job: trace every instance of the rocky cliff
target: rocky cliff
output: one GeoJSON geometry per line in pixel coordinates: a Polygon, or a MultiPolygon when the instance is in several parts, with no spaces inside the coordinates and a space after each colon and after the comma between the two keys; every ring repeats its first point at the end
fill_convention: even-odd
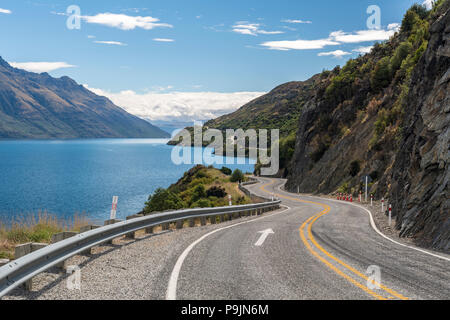
{"type": "Polygon", "coordinates": [[[410,93],[407,98],[408,112],[403,124],[403,133],[400,143],[400,147],[393,166],[389,196],[398,215],[397,226],[401,231],[401,235],[408,236],[413,235],[423,244],[450,251],[450,203],[449,184],[450,172],[449,168],[450,124],[450,15],[448,10],[430,26],[430,37],[427,49],[413,72],[410,93]]]}
{"type": "Polygon", "coordinates": [[[12,67],[0,57],[0,139],[41,139],[58,138],[62,139],[79,138],[163,138],[170,137],[170,135],[147,122],[128,113],[115,105],[107,98],[98,96],[77,83],[68,77],[56,79],[45,73],[40,74],[28,72],[12,67]]]}
{"type": "Polygon", "coordinates": [[[450,225],[448,181],[450,107],[450,1],[440,1],[430,13],[417,6],[408,11],[403,21],[401,31],[386,43],[375,46],[370,54],[351,61],[342,69],[335,69],[325,90],[306,103],[300,116],[294,155],[288,169],[288,189],[294,191],[299,187],[302,192],[324,193],[343,192],[358,193],[363,187],[361,178],[368,174],[371,178],[370,191],[377,198],[386,197],[393,206],[393,212],[397,215],[396,226],[402,236],[413,237],[418,244],[450,252],[450,225]]]}

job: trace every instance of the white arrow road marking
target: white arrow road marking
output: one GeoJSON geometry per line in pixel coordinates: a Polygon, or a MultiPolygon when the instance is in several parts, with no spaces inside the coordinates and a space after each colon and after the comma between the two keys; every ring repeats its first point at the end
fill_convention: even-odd
{"type": "Polygon", "coordinates": [[[185,250],[178,259],[173,269],[170,277],[166,294],[166,300],[176,300],[177,288],[177,284],[180,272],[183,265],[184,261],[192,249],[199,243],[209,236],[223,230],[229,229],[237,226],[255,222],[266,218],[275,216],[289,211],[291,208],[284,204],[282,206],[286,208],[285,210],[281,211],[265,216],[241,222],[224,227],[214,230],[206,234],[198,239],[185,249],[185,250]]]}
{"type": "Polygon", "coordinates": [[[274,231],[271,229],[267,229],[265,230],[257,232],[262,234],[259,239],[254,245],[257,246],[262,246],[262,245],[265,241],[269,234],[274,234],[274,231]]]}

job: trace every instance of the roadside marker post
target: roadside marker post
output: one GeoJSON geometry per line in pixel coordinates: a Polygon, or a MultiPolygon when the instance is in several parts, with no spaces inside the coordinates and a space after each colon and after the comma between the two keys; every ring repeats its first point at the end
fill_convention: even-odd
{"type": "Polygon", "coordinates": [[[373,204],[373,194],[371,194],[371,203],[370,205],[372,208],[373,204]]]}
{"type": "Polygon", "coordinates": [[[389,226],[391,226],[392,218],[392,206],[393,205],[389,204],[389,226]]]}
{"type": "Polygon", "coordinates": [[[230,195],[228,196],[229,200],[229,206],[232,206],[232,196],[230,195]]]}
{"type": "Polygon", "coordinates": [[[384,213],[384,196],[381,201],[381,212],[384,213]]]}
{"type": "Polygon", "coordinates": [[[362,191],[360,191],[359,194],[359,202],[363,201],[362,200],[362,191]]]}
{"type": "Polygon", "coordinates": [[[350,198],[350,202],[353,202],[353,195],[351,193],[350,198]]]}
{"type": "Polygon", "coordinates": [[[113,196],[112,207],[110,215],[110,220],[112,220],[116,219],[117,206],[118,202],[118,196],[113,196]]]}

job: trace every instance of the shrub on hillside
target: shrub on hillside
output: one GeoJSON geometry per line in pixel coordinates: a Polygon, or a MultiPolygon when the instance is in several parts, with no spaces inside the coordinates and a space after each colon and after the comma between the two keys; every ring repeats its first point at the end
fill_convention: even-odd
{"type": "Polygon", "coordinates": [[[219,170],[224,174],[230,176],[232,174],[232,170],[226,167],[223,167],[219,170]]]}
{"type": "Polygon", "coordinates": [[[244,175],[242,171],[238,169],[235,169],[231,176],[230,181],[232,182],[236,182],[243,181],[244,179],[244,175]]]}
{"type": "Polygon", "coordinates": [[[149,200],[145,203],[144,214],[148,214],[153,212],[157,212],[174,209],[175,210],[184,208],[186,205],[178,195],[166,189],[158,188],[153,195],[149,196],[149,200]]]}
{"type": "Polygon", "coordinates": [[[391,81],[391,74],[390,59],[389,57],[385,57],[381,59],[380,59],[372,72],[371,77],[371,83],[372,89],[376,92],[378,92],[389,85],[391,81]]]}
{"type": "Polygon", "coordinates": [[[223,188],[219,186],[212,186],[212,187],[208,189],[206,193],[207,197],[211,197],[222,198],[226,196],[227,194],[224,188],[223,188]]]}

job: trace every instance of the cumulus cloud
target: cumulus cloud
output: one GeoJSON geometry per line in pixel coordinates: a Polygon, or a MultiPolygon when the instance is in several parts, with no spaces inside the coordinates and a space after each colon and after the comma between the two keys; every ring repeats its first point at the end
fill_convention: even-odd
{"type": "Polygon", "coordinates": [[[311,24],[312,22],[313,21],[308,21],[297,19],[284,19],[286,20],[282,20],[281,22],[294,24],[311,24]]]}
{"type": "Polygon", "coordinates": [[[374,46],[368,46],[364,47],[360,47],[353,50],[355,52],[359,52],[357,53],[363,54],[370,53],[373,47],[374,46]]]}
{"type": "Polygon", "coordinates": [[[396,30],[394,29],[387,30],[379,29],[373,29],[369,30],[362,30],[351,33],[345,32],[341,30],[330,33],[330,38],[338,42],[345,43],[355,43],[375,41],[383,41],[388,39],[395,34],[396,30]]]}
{"type": "Polygon", "coordinates": [[[261,45],[270,49],[277,50],[300,50],[321,49],[327,46],[332,46],[349,43],[355,43],[379,41],[387,40],[397,32],[400,24],[390,24],[387,30],[379,29],[381,30],[362,30],[354,32],[345,32],[341,30],[332,32],[327,39],[305,40],[301,39],[297,40],[271,41],[262,43],[261,45]]]}
{"type": "Polygon", "coordinates": [[[11,10],[0,8],[0,13],[6,14],[10,14],[13,12],[11,10]]]}
{"type": "Polygon", "coordinates": [[[433,5],[435,1],[433,0],[425,0],[423,3],[424,6],[429,10],[433,8],[433,5]]]}
{"type": "Polygon", "coordinates": [[[318,56],[332,56],[336,58],[341,58],[346,55],[350,55],[351,54],[350,52],[346,52],[341,50],[335,50],[337,51],[325,52],[318,53],[318,56]]]}
{"type": "Polygon", "coordinates": [[[285,32],[281,31],[268,31],[261,29],[261,25],[257,23],[239,22],[238,22],[232,27],[232,31],[236,33],[240,33],[240,34],[256,36],[259,34],[268,35],[281,34],[285,32]]]}
{"type": "Polygon", "coordinates": [[[159,19],[149,16],[141,17],[143,16],[131,16],[123,14],[105,13],[100,13],[94,16],[80,16],[86,23],[97,24],[117,28],[123,30],[133,30],[137,28],[141,28],[146,30],[150,30],[155,28],[160,27],[172,28],[173,26],[169,24],[165,23],[161,23],[159,19]]]}
{"type": "Polygon", "coordinates": [[[172,42],[176,41],[174,39],[162,38],[154,38],[153,41],[160,42],[172,42]]]}
{"type": "Polygon", "coordinates": [[[85,85],[90,90],[99,95],[105,96],[128,112],[142,118],[154,121],[188,121],[212,119],[227,113],[233,112],[246,103],[266,93],[264,92],[237,92],[229,93],[207,92],[171,92],[167,93],[155,92],[140,94],[131,90],[127,90],[116,93],[101,89],[91,88],[85,85]]]}
{"type": "Polygon", "coordinates": [[[23,63],[15,62],[9,62],[10,65],[16,68],[23,69],[30,72],[42,73],[43,72],[50,72],[58,69],[65,68],[69,68],[76,67],[76,66],[69,64],[65,62],[21,62],[23,63]]]}
{"type": "Polygon", "coordinates": [[[113,45],[122,46],[126,46],[126,44],[118,41],[94,41],[94,43],[101,44],[113,45]]]}
{"type": "Polygon", "coordinates": [[[338,45],[341,43],[328,39],[321,39],[317,40],[298,40],[288,41],[290,40],[282,41],[271,41],[262,43],[261,45],[269,48],[275,50],[302,50],[317,49],[321,49],[327,46],[334,45],[338,45]]]}

